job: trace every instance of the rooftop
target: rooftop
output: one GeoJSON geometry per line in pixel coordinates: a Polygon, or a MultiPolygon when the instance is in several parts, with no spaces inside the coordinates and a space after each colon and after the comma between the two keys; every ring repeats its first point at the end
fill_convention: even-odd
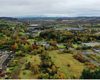
{"type": "Polygon", "coordinates": [[[40,25],[38,24],[32,24],[28,26],[32,27],[36,26],[35,27],[40,25]]]}
{"type": "Polygon", "coordinates": [[[74,28],[70,30],[76,31],[79,30],[86,30],[82,28],[74,28]]]}
{"type": "Polygon", "coordinates": [[[94,43],[81,43],[84,45],[89,46],[93,46],[100,45],[100,43],[96,42],[94,43]]]}

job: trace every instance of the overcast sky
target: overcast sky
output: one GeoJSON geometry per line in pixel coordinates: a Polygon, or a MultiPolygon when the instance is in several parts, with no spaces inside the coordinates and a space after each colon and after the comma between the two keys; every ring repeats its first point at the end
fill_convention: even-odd
{"type": "Polygon", "coordinates": [[[68,17],[83,16],[100,16],[100,0],[0,0],[0,17],[6,16],[7,17],[17,17],[32,16],[44,16],[53,17],[64,16],[68,17]]]}

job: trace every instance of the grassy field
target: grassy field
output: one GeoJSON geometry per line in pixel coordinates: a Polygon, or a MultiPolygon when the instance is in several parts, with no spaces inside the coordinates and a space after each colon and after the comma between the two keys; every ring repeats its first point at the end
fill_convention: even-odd
{"type": "Polygon", "coordinates": [[[88,49],[87,51],[91,52],[93,51],[88,49]]]}
{"type": "Polygon", "coordinates": [[[79,46],[77,44],[73,44],[73,47],[76,48],[79,46]]]}
{"type": "Polygon", "coordinates": [[[20,76],[22,79],[35,79],[37,75],[33,75],[35,74],[29,70],[23,70],[25,71],[21,71],[20,76]],[[27,73],[24,75],[23,72],[27,73]]]}
{"type": "Polygon", "coordinates": [[[50,25],[46,27],[52,27],[63,28],[72,28],[67,25],[50,25]]]}
{"type": "Polygon", "coordinates": [[[74,59],[72,54],[65,54],[67,53],[63,54],[57,54],[58,50],[54,50],[56,51],[48,51],[49,55],[50,55],[52,60],[56,66],[60,68],[63,73],[64,71],[64,73],[69,75],[70,76],[74,76],[72,75],[76,74],[78,78],[81,74],[83,70],[86,66],[82,63],[81,64],[78,60],[74,59]],[[67,64],[70,64],[70,67],[67,66],[67,64]]]}
{"type": "Polygon", "coordinates": [[[30,63],[40,65],[41,61],[40,57],[38,56],[40,55],[33,55],[32,58],[30,54],[27,58],[27,62],[32,62],[30,63]]]}
{"type": "Polygon", "coordinates": [[[0,23],[0,25],[8,25],[12,26],[16,24],[10,23],[0,23]]]}
{"type": "Polygon", "coordinates": [[[31,42],[31,44],[34,44],[34,39],[27,39],[28,42],[31,42]]]}
{"type": "Polygon", "coordinates": [[[24,35],[26,34],[22,32],[18,32],[22,35],[24,35]]]}
{"type": "Polygon", "coordinates": [[[84,53],[84,54],[98,63],[100,63],[100,55],[97,55],[89,53],[84,53]]]}
{"type": "Polygon", "coordinates": [[[22,68],[20,72],[19,77],[23,79],[35,79],[37,75],[33,75],[35,74],[29,70],[25,70],[25,65],[26,63],[30,62],[31,64],[35,64],[40,65],[41,61],[40,57],[38,56],[40,55],[31,55],[33,56],[29,55],[25,55],[28,57],[24,57],[25,59],[25,61],[23,65],[22,64],[22,68]],[[24,71],[26,74],[23,74],[24,71]],[[26,61],[27,58],[27,62],[26,61]]]}
{"type": "Polygon", "coordinates": [[[59,48],[65,48],[67,46],[62,45],[60,46],[57,47],[59,48]]]}

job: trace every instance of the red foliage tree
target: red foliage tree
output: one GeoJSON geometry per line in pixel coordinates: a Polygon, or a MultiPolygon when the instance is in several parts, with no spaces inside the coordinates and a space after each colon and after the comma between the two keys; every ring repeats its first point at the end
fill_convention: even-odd
{"type": "Polygon", "coordinates": [[[26,43],[27,43],[27,40],[24,40],[21,42],[26,43]]]}
{"type": "Polygon", "coordinates": [[[26,30],[28,30],[27,27],[26,30]]]}
{"type": "Polygon", "coordinates": [[[11,50],[15,50],[16,49],[14,45],[12,45],[11,50]]]}
{"type": "Polygon", "coordinates": [[[38,47],[36,45],[32,45],[33,49],[36,49],[38,47]]]}
{"type": "Polygon", "coordinates": [[[38,34],[38,33],[39,32],[35,33],[38,34]]]}

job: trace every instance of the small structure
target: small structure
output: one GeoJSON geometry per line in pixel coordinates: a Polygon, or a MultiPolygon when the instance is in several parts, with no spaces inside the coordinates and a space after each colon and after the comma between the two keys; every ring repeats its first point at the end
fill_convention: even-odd
{"type": "Polygon", "coordinates": [[[77,25],[77,28],[83,28],[82,25],[77,25]]]}
{"type": "Polygon", "coordinates": [[[89,46],[93,46],[91,47],[98,45],[100,45],[100,43],[96,42],[94,43],[82,43],[82,45],[89,46]]]}
{"type": "Polygon", "coordinates": [[[40,28],[40,25],[38,24],[32,24],[30,25],[26,28],[38,29],[40,28]]]}
{"type": "Polygon", "coordinates": [[[81,28],[73,28],[69,30],[73,31],[87,31],[85,29],[81,28]]]}
{"type": "Polygon", "coordinates": [[[40,43],[40,45],[48,47],[51,45],[46,43],[48,42],[40,42],[38,43],[37,41],[36,44],[37,45],[40,43]]]}
{"type": "Polygon", "coordinates": [[[100,49],[93,49],[94,52],[99,53],[100,53],[100,49]]]}

